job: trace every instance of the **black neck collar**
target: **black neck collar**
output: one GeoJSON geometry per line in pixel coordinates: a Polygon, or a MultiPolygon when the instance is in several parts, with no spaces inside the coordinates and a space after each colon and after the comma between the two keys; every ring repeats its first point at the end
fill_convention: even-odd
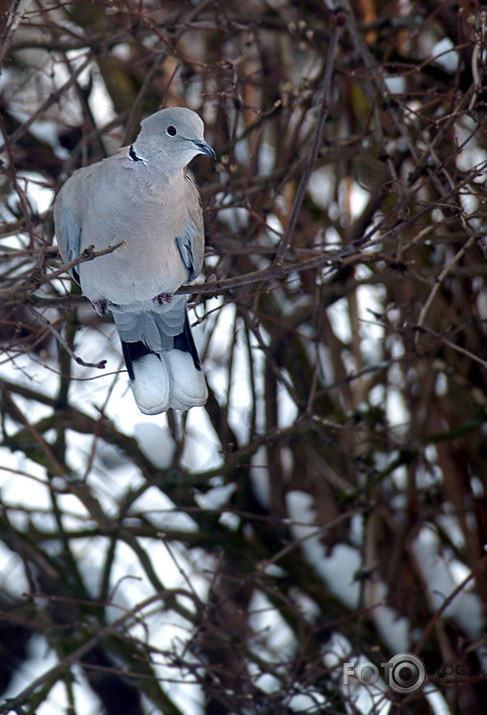
{"type": "Polygon", "coordinates": [[[129,156],[132,161],[141,161],[145,164],[145,160],[141,157],[138,156],[136,152],[133,144],[131,144],[129,152],[129,156]]]}

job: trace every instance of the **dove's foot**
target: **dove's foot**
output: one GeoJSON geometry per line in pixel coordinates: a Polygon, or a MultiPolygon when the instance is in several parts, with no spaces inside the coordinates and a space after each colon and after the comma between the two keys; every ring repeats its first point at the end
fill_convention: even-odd
{"type": "Polygon", "coordinates": [[[99,316],[103,316],[107,315],[107,302],[104,298],[100,300],[96,300],[91,302],[91,304],[93,308],[99,316]]]}
{"type": "Polygon", "coordinates": [[[159,294],[152,299],[153,302],[159,304],[159,305],[167,303],[171,303],[173,298],[173,294],[171,293],[164,293],[164,292],[159,294]]]}

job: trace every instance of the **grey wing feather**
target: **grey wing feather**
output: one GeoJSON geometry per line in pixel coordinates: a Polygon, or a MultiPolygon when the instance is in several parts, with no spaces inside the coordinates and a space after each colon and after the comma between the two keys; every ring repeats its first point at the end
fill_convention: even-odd
{"type": "Polygon", "coordinates": [[[194,279],[199,271],[195,265],[193,249],[193,241],[198,235],[198,229],[190,214],[188,218],[183,232],[176,237],[176,243],[183,262],[188,271],[188,280],[194,279]]]}
{"type": "Polygon", "coordinates": [[[198,190],[189,176],[185,174],[186,185],[187,189],[187,199],[188,213],[185,226],[183,230],[175,239],[182,261],[188,272],[188,280],[193,280],[199,273],[202,267],[204,248],[204,230],[201,200],[198,190]]]}
{"type": "MultiPolygon", "coordinates": [[[[72,208],[64,208],[63,203],[63,191],[62,189],[56,200],[54,210],[54,216],[56,231],[57,242],[63,259],[67,262],[76,259],[80,255],[81,249],[81,240],[82,230],[81,219],[72,208]]],[[[75,267],[69,271],[73,278],[79,283],[79,274],[75,267]]]]}

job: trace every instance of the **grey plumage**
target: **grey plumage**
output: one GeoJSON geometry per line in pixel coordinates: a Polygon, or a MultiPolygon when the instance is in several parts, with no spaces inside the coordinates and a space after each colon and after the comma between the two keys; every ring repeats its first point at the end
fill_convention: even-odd
{"type": "Polygon", "coordinates": [[[204,250],[204,229],[199,192],[184,170],[195,154],[204,153],[216,158],[214,151],[203,139],[204,124],[199,116],[190,110],[181,107],[160,110],[141,122],[141,131],[132,145],[121,149],[114,155],[95,164],[78,170],[64,184],[55,201],[54,215],[58,245],[64,261],[74,260],[91,244],[98,251],[123,241],[122,245],[112,252],[76,266],[71,272],[98,312],[111,311],[119,334],[135,398],[142,413],[156,414],[170,407],[181,409],[203,404],[207,397],[207,388],[189,326],[185,296],[172,296],[182,283],[192,280],[201,270],[204,250]]]}

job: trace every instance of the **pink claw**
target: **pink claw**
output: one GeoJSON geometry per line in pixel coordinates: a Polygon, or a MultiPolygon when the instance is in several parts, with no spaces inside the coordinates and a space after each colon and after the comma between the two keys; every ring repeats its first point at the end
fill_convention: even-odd
{"type": "Polygon", "coordinates": [[[173,299],[173,294],[171,293],[164,293],[164,292],[159,294],[152,299],[152,301],[159,304],[160,305],[166,303],[171,303],[173,299]]]}
{"type": "Polygon", "coordinates": [[[93,308],[99,316],[105,316],[107,313],[107,301],[103,299],[99,300],[96,300],[91,302],[91,304],[93,308]]]}

